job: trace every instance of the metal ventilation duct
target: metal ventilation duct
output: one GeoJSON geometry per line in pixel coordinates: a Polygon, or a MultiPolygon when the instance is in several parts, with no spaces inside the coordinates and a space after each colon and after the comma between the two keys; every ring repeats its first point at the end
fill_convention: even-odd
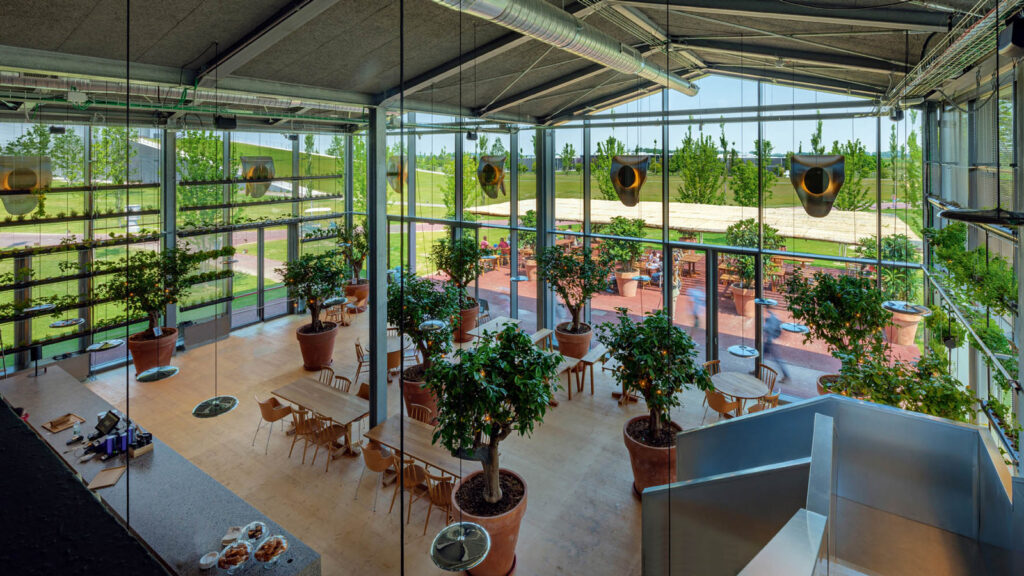
{"type": "Polygon", "coordinates": [[[541,41],[624,74],[635,75],[665,87],[673,89],[690,96],[696,95],[698,87],[686,80],[668,72],[656,64],[648,63],[638,51],[544,0],[433,0],[438,4],[482,18],[524,35],[541,41]]]}

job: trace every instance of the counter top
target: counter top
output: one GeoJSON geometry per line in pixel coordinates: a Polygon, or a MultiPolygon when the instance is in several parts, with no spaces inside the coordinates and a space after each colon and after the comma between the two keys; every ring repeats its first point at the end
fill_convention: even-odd
{"type": "MultiPolygon", "coordinates": [[[[86,484],[104,468],[127,465],[126,472],[115,486],[95,491],[102,501],[173,573],[184,575],[212,574],[200,571],[198,561],[207,552],[220,550],[220,540],[229,526],[242,526],[256,520],[266,523],[270,534],[283,534],[289,542],[289,549],[279,560],[276,568],[268,572],[252,559],[235,576],[270,574],[276,576],[318,576],[321,572],[320,555],[155,437],[153,451],[132,460],[122,455],[101,463],[96,458],[81,464],[74,452],[64,454],[73,429],[52,434],[40,427],[43,423],[70,412],[87,419],[82,426],[83,435],[93,431],[97,414],[115,408],[61,369],[51,366],[46,374],[31,377],[25,372],[0,381],[0,393],[11,405],[23,407],[29,414],[29,423],[75,473],[80,475],[86,484]]],[[[145,430],[146,422],[136,422],[145,430]]]]}

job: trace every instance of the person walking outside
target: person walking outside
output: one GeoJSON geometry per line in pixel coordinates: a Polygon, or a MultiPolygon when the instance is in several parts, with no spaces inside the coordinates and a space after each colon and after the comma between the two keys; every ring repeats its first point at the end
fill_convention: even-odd
{"type": "Polygon", "coordinates": [[[789,380],[789,375],[785,364],[779,356],[776,356],[776,347],[775,340],[781,336],[781,322],[775,314],[770,309],[766,308],[767,312],[767,316],[764,321],[763,340],[763,352],[764,360],[766,361],[772,358],[779,367],[782,374],[782,381],[789,380]]]}

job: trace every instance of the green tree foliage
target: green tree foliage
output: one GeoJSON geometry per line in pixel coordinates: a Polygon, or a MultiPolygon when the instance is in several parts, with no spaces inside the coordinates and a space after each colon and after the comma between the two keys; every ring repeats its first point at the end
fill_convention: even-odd
{"type": "MultiPolygon", "coordinates": [[[[536,231],[518,231],[518,236],[520,247],[534,247],[536,242],[536,231]]],[[[520,216],[520,223],[522,227],[528,228],[535,230],[537,223],[537,218],[535,210],[530,209],[520,216]]]]}
{"type": "Polygon", "coordinates": [[[575,163],[576,151],[572,143],[566,142],[560,154],[561,165],[563,174],[567,174],[573,170],[575,163]]]}
{"type": "Polygon", "coordinates": [[[822,140],[823,134],[823,122],[819,119],[816,124],[815,130],[810,139],[811,147],[811,153],[815,155],[821,155],[825,153],[825,148],[822,140]]]}
{"type": "MultiPolygon", "coordinates": [[[[737,222],[729,226],[726,231],[726,243],[732,246],[749,247],[753,248],[758,246],[758,231],[757,219],[749,218],[737,222]]],[[[738,255],[729,257],[731,267],[735,268],[740,279],[740,283],[743,287],[750,288],[755,285],[756,278],[755,257],[747,255],[738,255]]],[[[784,238],[780,236],[777,229],[769,225],[764,224],[762,235],[763,248],[769,250],[778,250],[784,245],[784,238]]],[[[766,258],[763,263],[766,268],[765,275],[776,272],[770,268],[776,265],[766,258]]]]}
{"type": "Polygon", "coordinates": [[[625,154],[625,148],[624,144],[613,136],[609,136],[604,142],[598,142],[597,147],[597,151],[593,158],[593,172],[597,177],[599,191],[602,197],[606,200],[617,200],[618,196],[614,189],[610,177],[611,167],[613,156],[625,154]]]}
{"type": "MultiPolygon", "coordinates": [[[[480,204],[482,194],[476,175],[478,162],[475,156],[467,153],[463,155],[462,181],[463,201],[463,207],[467,208],[480,204]]],[[[446,208],[446,219],[456,219],[456,193],[455,162],[454,155],[444,163],[442,170],[445,176],[441,186],[442,200],[446,208]]],[[[476,221],[476,215],[464,210],[463,219],[467,221],[476,221]]]]}
{"type": "Polygon", "coordinates": [[[583,307],[591,297],[609,286],[608,278],[611,270],[607,263],[595,259],[589,251],[584,251],[581,247],[575,248],[568,246],[552,246],[542,251],[537,257],[539,278],[548,283],[562,299],[572,318],[570,332],[574,334],[589,332],[590,328],[580,320],[583,307]]]}
{"type": "Polygon", "coordinates": [[[335,182],[335,189],[339,191],[344,191],[344,175],[345,171],[344,152],[345,146],[343,137],[339,135],[333,135],[326,152],[329,156],[333,158],[332,167],[332,173],[340,176],[335,182]]]}
{"type": "Polygon", "coordinates": [[[292,297],[304,303],[311,316],[311,333],[317,333],[329,329],[320,318],[324,300],[342,293],[345,283],[345,269],[341,253],[335,249],[318,253],[305,252],[296,260],[287,260],[283,266],[274,270],[279,274],[292,297]]]}
{"type": "Polygon", "coordinates": [[[671,420],[671,409],[681,405],[679,395],[682,390],[695,387],[704,390],[711,389],[710,381],[705,371],[697,361],[698,350],[690,336],[676,325],[664,310],[658,310],[649,314],[637,323],[631,319],[626,308],[618,308],[618,321],[602,323],[598,339],[610,350],[612,355],[619,363],[619,369],[613,372],[615,379],[628,391],[639,393],[643,397],[649,412],[648,429],[649,440],[658,439],[663,425],[667,426],[671,420]]]}
{"type": "Polygon", "coordinates": [[[55,173],[61,177],[70,185],[83,183],[84,173],[84,144],[82,138],[74,130],[69,130],[65,134],[57,135],[53,140],[52,148],[50,153],[55,173]]]}
{"type": "MultiPolygon", "coordinates": [[[[922,172],[923,162],[923,152],[918,140],[918,134],[916,129],[911,131],[907,138],[906,174],[905,178],[904,201],[914,207],[919,206],[922,199],[923,176],[922,172]]],[[[911,124],[916,125],[917,111],[910,111],[911,124]]]]}
{"type": "MultiPolygon", "coordinates": [[[[773,144],[767,140],[754,140],[755,148],[754,153],[757,157],[757,161],[743,161],[735,162],[732,170],[731,187],[733,191],[734,201],[736,205],[748,207],[757,207],[759,199],[758,176],[759,168],[761,173],[761,195],[766,201],[772,197],[774,185],[779,177],[779,171],[770,167],[773,144]]],[[[735,158],[735,149],[733,153],[735,158]]]]}
{"type": "Polygon", "coordinates": [[[722,185],[724,178],[724,165],[718,158],[718,151],[712,137],[701,132],[698,137],[694,137],[691,126],[688,130],[680,148],[676,149],[670,160],[670,173],[678,174],[682,182],[676,189],[676,199],[680,202],[719,205],[725,205],[725,194],[722,185]]]}
{"type": "Polygon", "coordinates": [[[459,290],[459,302],[461,311],[472,307],[476,302],[468,294],[468,286],[479,277],[481,271],[479,262],[483,252],[474,239],[468,236],[460,238],[439,238],[431,248],[431,257],[437,268],[448,276],[451,283],[459,290]]]}
{"type": "MultiPolygon", "coordinates": [[[[912,269],[900,267],[886,267],[882,268],[881,274],[882,282],[882,292],[887,300],[898,300],[913,301],[916,297],[920,283],[920,279],[916,277],[912,269]]],[[[885,261],[902,262],[919,262],[919,255],[908,237],[903,234],[893,234],[882,238],[881,245],[881,259],[885,261]]],[[[878,258],[877,239],[872,235],[860,239],[855,250],[858,256],[863,258],[874,259],[878,258]]]]}
{"type": "Polygon", "coordinates": [[[941,266],[945,271],[947,289],[961,302],[973,306],[978,305],[987,307],[997,315],[1008,316],[1017,308],[1017,280],[1011,264],[1000,256],[991,254],[983,245],[971,250],[966,249],[967,232],[965,223],[955,222],[940,230],[926,228],[923,233],[929,241],[933,256],[932,262],[941,266]]]}
{"type": "MultiPolygon", "coordinates": [[[[643,254],[643,245],[636,241],[613,239],[608,239],[603,244],[604,251],[602,256],[607,263],[618,263],[622,272],[632,272],[637,270],[637,262],[643,254]]],[[[643,219],[633,219],[621,216],[616,216],[611,219],[610,223],[599,227],[599,233],[607,235],[631,238],[643,238],[645,234],[645,224],[643,219]]]]}
{"type": "Polygon", "coordinates": [[[429,279],[406,272],[401,281],[388,283],[387,306],[387,318],[389,325],[395,326],[412,341],[422,354],[425,363],[413,374],[409,374],[410,379],[421,381],[421,372],[429,369],[434,358],[450,351],[452,335],[458,312],[458,296],[456,287],[450,283],[443,283],[439,286],[429,279]],[[421,330],[420,326],[427,320],[441,320],[446,324],[442,330],[431,332],[421,330]]]}
{"type": "MultiPolygon", "coordinates": [[[[106,127],[94,132],[92,148],[93,155],[92,176],[93,181],[108,182],[112,184],[123,184],[130,181],[138,176],[129,172],[131,162],[137,154],[137,150],[133,144],[139,137],[138,131],[134,128],[128,129],[121,127],[106,127]]],[[[125,196],[125,191],[118,189],[115,193],[116,208],[126,209],[125,196]]]]}
{"type": "MultiPolygon", "coordinates": [[[[176,141],[178,153],[176,163],[177,172],[182,180],[203,181],[217,180],[225,178],[223,167],[223,141],[219,132],[198,130],[181,132],[176,141]]],[[[223,185],[195,185],[193,186],[177,186],[177,202],[179,206],[188,206],[223,203],[223,185]]],[[[222,210],[198,210],[185,213],[186,223],[201,226],[212,226],[217,224],[222,216],[222,210]]],[[[231,160],[232,175],[240,164],[240,160],[233,156],[231,160]]]]}
{"type": "Polygon", "coordinates": [[[459,363],[443,361],[435,362],[426,376],[427,387],[437,396],[438,419],[433,438],[448,450],[463,457],[480,460],[484,472],[484,500],[493,504],[503,499],[500,484],[499,444],[513,433],[528,437],[543,419],[552,394],[552,385],[561,356],[546,352],[535,346],[529,336],[514,326],[508,326],[492,337],[478,339],[475,348],[459,350],[459,363]]]}
{"type": "Polygon", "coordinates": [[[361,276],[361,271],[369,249],[367,228],[365,224],[365,219],[361,218],[359,222],[354,223],[350,230],[343,227],[338,228],[337,238],[341,244],[339,250],[344,259],[353,284],[357,283],[361,276]]]}
{"type": "Polygon", "coordinates": [[[899,190],[898,180],[899,176],[900,154],[900,146],[898,140],[898,133],[896,124],[892,124],[890,128],[889,143],[889,163],[888,161],[889,174],[892,181],[894,194],[899,190]]]}
{"type": "Polygon", "coordinates": [[[303,148],[304,153],[303,160],[302,175],[309,176],[313,176],[313,171],[314,159],[316,152],[315,135],[311,134],[305,134],[303,148]]]}
{"type": "Polygon", "coordinates": [[[875,196],[869,181],[865,182],[872,172],[875,164],[873,156],[869,155],[859,139],[854,139],[841,144],[837,141],[833,142],[830,153],[845,155],[845,182],[834,203],[834,208],[841,210],[854,211],[866,210],[875,204],[875,196]]]}
{"type": "Polygon", "coordinates": [[[25,156],[45,156],[49,155],[51,142],[51,137],[48,126],[40,124],[32,124],[26,131],[21,134],[14,140],[8,143],[3,149],[4,154],[8,155],[25,156]]]}
{"type": "Polygon", "coordinates": [[[500,138],[496,138],[490,149],[490,154],[498,156],[506,155],[507,153],[505,146],[500,138]]]}

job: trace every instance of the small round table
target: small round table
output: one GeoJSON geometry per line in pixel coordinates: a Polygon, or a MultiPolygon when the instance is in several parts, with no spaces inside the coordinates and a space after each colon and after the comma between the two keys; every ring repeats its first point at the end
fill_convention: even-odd
{"type": "MultiPolygon", "coordinates": [[[[715,389],[729,396],[742,400],[758,399],[769,393],[768,387],[758,378],[747,373],[726,371],[711,376],[712,383],[715,389]]],[[[742,415],[742,401],[736,411],[736,416],[742,415]]]]}
{"type": "Polygon", "coordinates": [[[412,345],[411,339],[407,336],[401,338],[396,335],[389,335],[387,338],[387,382],[392,381],[392,371],[398,369],[401,365],[401,360],[405,349],[412,345]]]}

